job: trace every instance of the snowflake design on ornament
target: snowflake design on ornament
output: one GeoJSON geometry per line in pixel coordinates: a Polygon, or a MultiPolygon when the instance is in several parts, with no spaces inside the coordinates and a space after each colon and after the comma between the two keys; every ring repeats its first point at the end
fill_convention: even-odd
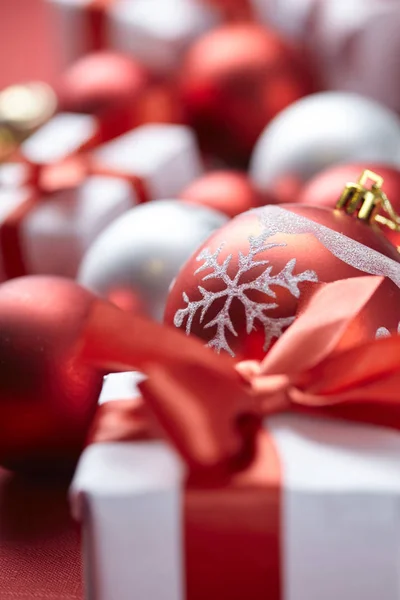
{"type": "MultiPolygon", "coordinates": [[[[390,337],[393,335],[392,334],[388,329],[384,327],[379,327],[376,332],[375,337],[377,339],[385,337],[390,337]]],[[[400,322],[398,323],[397,334],[400,335],[400,322]]]]}
{"type": "Polygon", "coordinates": [[[204,276],[201,280],[221,279],[226,286],[223,290],[215,292],[207,290],[204,286],[197,286],[202,298],[197,301],[191,301],[185,291],[182,295],[186,307],[177,311],[174,317],[174,325],[180,328],[186,318],[186,335],[190,334],[194,317],[200,311],[200,323],[204,323],[207,311],[216,299],[225,298],[225,302],[215,317],[203,325],[205,329],[215,327],[214,337],[206,345],[215,349],[219,353],[224,350],[234,357],[235,355],[226,337],[228,332],[238,337],[230,315],[231,302],[236,298],[241,302],[245,310],[246,330],[248,335],[255,327],[255,321],[260,322],[263,327],[265,336],[264,351],[267,350],[272,340],[281,336],[284,330],[293,322],[295,317],[277,318],[269,316],[267,312],[278,307],[276,302],[261,303],[251,299],[246,293],[252,290],[262,292],[270,298],[276,299],[276,294],[272,287],[277,286],[287,289],[296,299],[300,297],[299,283],[307,281],[316,283],[319,279],[314,271],[308,270],[296,275],[294,271],[297,259],[291,259],[279,273],[272,275],[273,267],[268,260],[257,260],[256,256],[273,248],[286,247],[287,243],[265,243],[273,233],[268,228],[267,220],[262,214],[259,221],[264,231],[258,236],[249,236],[249,251],[247,255],[238,251],[238,268],[234,277],[227,273],[233,254],[229,254],[222,263],[219,257],[225,243],[224,241],[214,253],[205,247],[196,258],[198,262],[203,261],[202,265],[195,271],[195,275],[210,268],[212,272],[204,276]],[[264,265],[264,271],[252,280],[244,283],[240,283],[241,277],[253,269],[264,265]]]}

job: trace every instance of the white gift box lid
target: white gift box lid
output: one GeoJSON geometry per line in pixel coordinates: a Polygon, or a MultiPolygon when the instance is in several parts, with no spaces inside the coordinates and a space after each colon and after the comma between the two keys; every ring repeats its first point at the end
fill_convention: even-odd
{"type": "Polygon", "coordinates": [[[101,146],[93,152],[93,158],[106,168],[113,169],[141,178],[145,184],[151,199],[175,198],[185,186],[202,173],[201,161],[194,134],[188,127],[179,125],[159,124],[149,124],[137,128],[101,146]]]}
{"type": "MultiPolygon", "coordinates": [[[[265,424],[277,447],[282,469],[282,516],[281,531],[283,600],[400,600],[400,433],[387,429],[343,422],[312,419],[296,415],[279,415],[267,420],[265,424]]],[[[91,597],[99,600],[184,600],[184,560],[182,542],[182,489],[184,478],[183,465],[173,450],[161,442],[141,442],[137,443],[99,444],[87,448],[80,461],[71,490],[72,507],[76,517],[83,519],[86,538],[92,541],[87,559],[91,597]]],[[[120,378],[115,388],[120,398],[124,384],[127,397],[132,397],[132,377],[120,378]]],[[[114,374],[108,378],[107,394],[110,398],[114,374]]]]}
{"type": "Polygon", "coordinates": [[[83,146],[87,144],[98,133],[98,124],[96,118],[90,115],[74,113],[60,113],[51,119],[24,142],[21,147],[22,155],[29,161],[35,164],[45,164],[54,163],[67,157],[77,151],[83,146]]]}

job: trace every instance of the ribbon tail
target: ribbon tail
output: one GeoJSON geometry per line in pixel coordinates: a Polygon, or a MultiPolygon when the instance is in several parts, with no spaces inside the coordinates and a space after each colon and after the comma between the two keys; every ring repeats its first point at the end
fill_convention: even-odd
{"type": "Polygon", "coordinates": [[[255,436],[260,422],[253,400],[246,389],[242,386],[235,372],[221,368],[208,369],[201,365],[181,365],[175,369],[167,369],[159,365],[154,365],[148,369],[148,379],[139,385],[142,395],[167,437],[185,461],[191,473],[207,472],[207,481],[214,475],[219,478],[233,473],[253,457],[255,436]]]}
{"type": "MultiPolygon", "coordinates": [[[[108,371],[120,371],[137,370],[145,372],[149,364],[161,364],[165,366],[171,366],[191,363],[204,365],[212,368],[217,361],[213,351],[203,346],[200,340],[187,336],[179,330],[156,323],[140,315],[128,313],[105,301],[98,300],[92,306],[79,340],[79,351],[83,359],[93,365],[108,371]]],[[[218,357],[218,364],[227,369],[232,367],[233,361],[230,357],[218,357]]]]}
{"type": "Polygon", "coordinates": [[[303,372],[310,369],[332,353],[347,329],[383,282],[385,278],[374,276],[367,276],[342,280],[316,287],[316,291],[308,300],[304,310],[295,321],[272,348],[261,364],[261,371],[264,375],[281,374],[291,375],[303,372]]]}

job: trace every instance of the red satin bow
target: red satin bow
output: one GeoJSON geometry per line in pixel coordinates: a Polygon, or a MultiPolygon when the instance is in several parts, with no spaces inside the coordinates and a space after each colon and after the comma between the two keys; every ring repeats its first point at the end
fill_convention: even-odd
{"type": "Polygon", "coordinates": [[[316,412],[321,410],[333,416],[400,428],[400,336],[368,341],[345,350],[338,350],[339,343],[355,319],[383,282],[382,277],[360,277],[312,287],[312,293],[295,322],[277,342],[261,363],[246,361],[238,364],[228,357],[216,355],[195,338],[185,336],[181,331],[150,322],[139,316],[129,315],[103,302],[97,303],[90,317],[83,336],[82,353],[86,360],[110,370],[141,370],[149,377],[140,387],[146,403],[167,437],[180,453],[192,471],[223,474],[235,472],[252,459],[254,442],[263,417],[275,412],[290,410],[316,412]]]}

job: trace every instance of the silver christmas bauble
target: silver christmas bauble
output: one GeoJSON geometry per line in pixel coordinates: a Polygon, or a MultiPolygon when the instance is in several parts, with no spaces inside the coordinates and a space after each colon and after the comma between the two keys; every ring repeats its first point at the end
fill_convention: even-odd
{"type": "Polygon", "coordinates": [[[376,162],[396,166],[400,166],[400,120],[395,113],[376,102],[356,94],[348,92],[323,92],[308,96],[296,102],[279,114],[264,130],[254,148],[250,168],[252,178],[258,188],[264,191],[274,191],[281,201],[294,201],[293,194],[304,182],[320,171],[332,165],[349,162],[376,162]],[[292,197],[285,197],[285,190],[290,190],[292,197]]]}
{"type": "Polygon", "coordinates": [[[225,215],[207,207],[192,205],[176,200],[163,200],[140,205],[132,209],[117,219],[97,238],[84,257],[78,275],[78,280],[82,285],[126,309],[139,306],[147,314],[156,320],[162,320],[166,300],[169,288],[182,265],[203,241],[215,230],[222,226],[228,220],[225,215]]]}

